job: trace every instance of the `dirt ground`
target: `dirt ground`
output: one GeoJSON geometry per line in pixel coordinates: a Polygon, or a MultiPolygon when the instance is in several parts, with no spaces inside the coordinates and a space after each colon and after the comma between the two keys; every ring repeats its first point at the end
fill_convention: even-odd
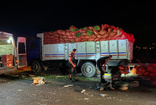
{"type": "Polygon", "coordinates": [[[39,86],[33,85],[32,77],[23,77],[23,79],[18,78],[16,77],[6,76],[1,76],[0,79],[0,105],[156,105],[156,88],[148,86],[147,83],[140,86],[141,87],[134,88],[136,87],[131,87],[126,91],[117,90],[107,91],[102,91],[96,90],[96,85],[100,82],[96,79],[98,78],[86,79],[84,78],[77,82],[71,83],[69,81],[67,77],[68,76],[56,75],[47,75],[49,76],[44,76],[46,79],[47,83],[39,86]],[[82,94],[81,92],[82,90],[86,91],[82,94]],[[69,85],[69,87],[65,87],[63,86],[69,85]]]}

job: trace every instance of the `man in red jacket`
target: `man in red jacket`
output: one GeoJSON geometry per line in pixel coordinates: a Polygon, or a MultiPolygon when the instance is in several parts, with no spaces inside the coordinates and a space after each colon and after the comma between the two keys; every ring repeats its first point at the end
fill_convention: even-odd
{"type": "Polygon", "coordinates": [[[76,81],[75,76],[76,78],[76,68],[75,70],[76,66],[76,62],[75,57],[76,49],[73,49],[73,52],[70,53],[69,60],[70,64],[69,75],[70,81],[73,82],[72,77],[73,74],[75,80],[73,81],[76,81]]]}

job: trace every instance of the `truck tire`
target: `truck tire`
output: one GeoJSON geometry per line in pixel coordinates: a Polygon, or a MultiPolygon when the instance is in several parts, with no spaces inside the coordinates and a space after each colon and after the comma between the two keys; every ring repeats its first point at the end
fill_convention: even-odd
{"type": "Polygon", "coordinates": [[[42,69],[42,67],[40,63],[38,62],[40,61],[33,61],[31,67],[31,68],[33,72],[38,74],[41,73],[42,69]]]}
{"type": "Polygon", "coordinates": [[[93,77],[96,73],[96,68],[94,64],[90,62],[85,62],[81,67],[81,72],[84,76],[89,77],[93,77]]]}

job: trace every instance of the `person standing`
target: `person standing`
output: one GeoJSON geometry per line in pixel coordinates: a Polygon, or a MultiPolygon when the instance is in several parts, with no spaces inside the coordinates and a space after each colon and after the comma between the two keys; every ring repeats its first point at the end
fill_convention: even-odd
{"type": "Polygon", "coordinates": [[[108,60],[112,58],[112,55],[110,55],[108,56],[99,58],[97,61],[97,66],[100,71],[101,84],[102,84],[106,83],[105,79],[103,77],[104,74],[106,69],[106,64],[108,66],[107,62],[110,61],[108,60]],[[104,63],[104,68],[102,70],[102,66],[104,63]]]}
{"type": "Polygon", "coordinates": [[[73,49],[73,52],[70,53],[69,60],[70,65],[69,70],[69,77],[71,82],[73,82],[72,77],[73,75],[74,77],[74,81],[76,81],[76,72],[77,74],[76,69],[76,62],[75,57],[76,49],[73,49]]]}

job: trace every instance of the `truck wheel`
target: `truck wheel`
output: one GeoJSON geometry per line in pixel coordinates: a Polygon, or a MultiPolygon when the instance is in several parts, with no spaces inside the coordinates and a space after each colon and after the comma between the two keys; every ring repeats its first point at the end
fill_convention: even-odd
{"type": "Polygon", "coordinates": [[[31,67],[32,71],[35,73],[41,73],[42,69],[41,64],[37,61],[33,61],[31,67]]]}
{"type": "Polygon", "coordinates": [[[90,62],[85,62],[81,67],[81,71],[84,76],[89,77],[93,77],[94,76],[96,72],[96,68],[94,64],[90,62]]]}

